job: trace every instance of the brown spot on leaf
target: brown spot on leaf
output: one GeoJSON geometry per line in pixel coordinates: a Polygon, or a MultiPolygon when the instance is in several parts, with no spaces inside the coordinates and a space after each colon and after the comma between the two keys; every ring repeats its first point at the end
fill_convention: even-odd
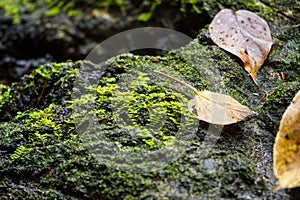
{"type": "Polygon", "coordinates": [[[286,134],[285,137],[286,140],[289,140],[290,139],[288,134],[286,134]]]}

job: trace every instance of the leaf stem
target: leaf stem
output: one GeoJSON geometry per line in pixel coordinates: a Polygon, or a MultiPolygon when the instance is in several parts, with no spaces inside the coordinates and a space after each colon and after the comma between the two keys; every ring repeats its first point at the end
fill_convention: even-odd
{"type": "Polygon", "coordinates": [[[200,94],[197,89],[187,83],[183,81],[173,77],[169,75],[164,73],[157,70],[154,70],[154,72],[168,78],[177,82],[184,86],[185,86],[189,88],[194,91],[194,92],[196,95],[200,95],[200,94]]]}

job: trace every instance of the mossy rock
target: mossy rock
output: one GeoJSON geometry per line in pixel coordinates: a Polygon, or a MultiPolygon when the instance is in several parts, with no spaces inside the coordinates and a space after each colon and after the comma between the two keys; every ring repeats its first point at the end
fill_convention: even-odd
{"type": "Polygon", "coordinates": [[[259,88],[253,82],[238,58],[220,49],[206,40],[207,28],[200,30],[198,37],[182,48],[171,51],[163,56],[142,56],[130,54],[119,55],[99,65],[85,61],[45,64],[11,86],[0,86],[0,151],[2,156],[0,162],[0,190],[1,198],[52,199],[250,199],[290,199],[298,197],[299,189],[274,191],[275,179],[272,168],[272,151],[279,120],[294,94],[299,90],[299,32],[297,19],[293,19],[293,13],[297,13],[296,1],[289,9],[292,16],[288,18],[279,13],[287,9],[280,3],[273,9],[271,4],[255,3],[230,4],[235,9],[248,9],[258,12],[268,10],[264,18],[268,19],[274,38],[274,44],[270,55],[258,73],[259,88]],[[258,113],[249,117],[242,122],[224,127],[213,149],[205,139],[217,139],[207,134],[209,128],[220,129],[198,120],[194,114],[188,111],[186,105],[193,93],[152,73],[154,69],[166,72],[190,83],[199,90],[207,89],[228,94],[258,113]],[[133,156],[149,156],[164,148],[168,154],[163,157],[158,157],[163,165],[148,164],[142,160],[137,164],[133,156]],[[87,85],[85,77],[81,74],[83,66],[95,69],[88,78],[97,77],[97,69],[106,69],[96,84],[87,85]],[[263,90],[269,94],[265,99],[263,90]],[[128,159],[128,155],[132,155],[132,160],[128,159]],[[284,20],[285,28],[281,27],[284,20]]]}

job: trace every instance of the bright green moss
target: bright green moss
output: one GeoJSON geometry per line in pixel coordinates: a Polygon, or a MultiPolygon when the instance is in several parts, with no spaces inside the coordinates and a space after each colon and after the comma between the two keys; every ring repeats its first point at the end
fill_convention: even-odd
{"type": "MultiPolygon", "coordinates": [[[[43,65],[38,68],[35,71],[34,69],[34,74],[32,75],[37,74],[44,78],[48,79],[54,76],[60,75],[58,74],[62,71],[60,70],[65,66],[62,64],[56,63],[52,63],[54,64],[51,64],[51,66],[47,65],[43,65]]],[[[73,73],[73,71],[69,69],[68,72],[71,73],[69,72],[73,73]]]]}
{"type": "Polygon", "coordinates": [[[12,17],[14,25],[20,23],[20,15],[25,11],[29,12],[33,12],[40,8],[41,5],[47,6],[44,9],[47,11],[46,14],[48,17],[52,17],[57,15],[62,12],[66,12],[69,16],[79,15],[79,9],[73,9],[75,8],[74,1],[71,1],[67,3],[45,0],[38,0],[34,2],[27,0],[11,0],[7,1],[0,1],[0,8],[4,10],[5,14],[12,17]]]}
{"type": "MultiPolygon", "coordinates": [[[[96,114],[97,120],[103,128],[105,127],[109,128],[108,124],[116,124],[119,129],[123,129],[134,135],[143,143],[138,142],[140,146],[147,149],[167,145],[172,145],[176,139],[173,135],[179,131],[182,125],[182,119],[185,119],[185,126],[189,127],[194,125],[195,115],[190,113],[187,109],[187,99],[181,94],[165,88],[160,85],[154,84],[146,73],[136,72],[130,75],[120,76],[116,78],[111,78],[103,77],[98,86],[88,88],[89,93],[82,96],[69,102],[69,108],[74,108],[77,106],[84,108],[88,103],[95,104],[95,109],[91,110],[91,114],[96,114]],[[126,121],[130,121],[130,123],[124,123],[126,121]]],[[[115,139],[122,143],[128,139],[120,137],[115,139]]],[[[76,118],[80,119],[81,108],[78,113],[74,113],[76,118]]]]}
{"type": "Polygon", "coordinates": [[[22,146],[24,145],[22,145],[18,147],[11,156],[10,159],[10,164],[11,164],[21,158],[25,154],[29,153],[32,149],[33,148],[22,146]]]}
{"type": "Polygon", "coordinates": [[[51,76],[51,71],[50,71],[44,68],[46,67],[42,66],[40,67],[39,68],[35,70],[35,72],[45,78],[50,78],[51,76]]]}
{"type": "Polygon", "coordinates": [[[113,105],[114,120],[118,121],[127,120],[118,114],[125,110],[128,114],[128,120],[131,120],[134,130],[142,130],[137,135],[145,139],[146,143],[152,146],[155,144],[159,145],[168,144],[174,137],[166,137],[165,134],[174,134],[171,132],[177,132],[182,124],[181,114],[186,116],[186,125],[188,126],[193,124],[193,116],[190,120],[191,115],[187,109],[187,99],[178,93],[165,89],[159,85],[152,85],[152,84],[147,74],[142,73],[138,73],[138,76],[129,83],[127,90],[123,90],[117,89],[123,87],[119,85],[111,98],[110,99],[113,105]],[[158,139],[152,136],[157,131],[163,135],[157,134],[163,137],[161,142],[158,139]],[[155,142],[150,142],[149,139],[154,139],[155,142]]]}
{"type": "Polygon", "coordinates": [[[46,140],[51,140],[51,136],[48,131],[52,132],[55,137],[58,141],[60,140],[63,134],[61,128],[61,124],[56,123],[55,120],[55,116],[54,109],[57,109],[57,106],[53,103],[43,110],[36,110],[38,111],[32,110],[26,111],[22,113],[20,111],[18,114],[15,118],[18,121],[24,120],[25,121],[25,125],[30,129],[32,133],[30,134],[29,139],[30,141],[35,142],[42,143],[43,145],[48,141],[46,140]],[[43,133],[45,129],[46,129],[48,133],[43,133]]]}
{"type": "Polygon", "coordinates": [[[33,7],[33,3],[27,0],[11,0],[9,1],[0,1],[0,8],[4,10],[6,15],[8,15],[12,17],[13,18],[13,22],[14,24],[18,24],[20,22],[20,18],[19,14],[20,8],[24,6],[25,7],[28,9],[32,9],[33,7]]]}

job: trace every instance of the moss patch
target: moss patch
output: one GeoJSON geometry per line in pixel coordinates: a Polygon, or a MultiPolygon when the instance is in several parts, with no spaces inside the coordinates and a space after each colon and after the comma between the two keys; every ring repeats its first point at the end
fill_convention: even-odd
{"type": "Polygon", "coordinates": [[[284,82],[272,90],[270,94],[261,107],[259,111],[262,119],[267,127],[267,129],[271,130],[274,134],[278,131],[280,121],[284,112],[297,92],[298,92],[300,87],[300,83],[298,82],[284,82]]]}

